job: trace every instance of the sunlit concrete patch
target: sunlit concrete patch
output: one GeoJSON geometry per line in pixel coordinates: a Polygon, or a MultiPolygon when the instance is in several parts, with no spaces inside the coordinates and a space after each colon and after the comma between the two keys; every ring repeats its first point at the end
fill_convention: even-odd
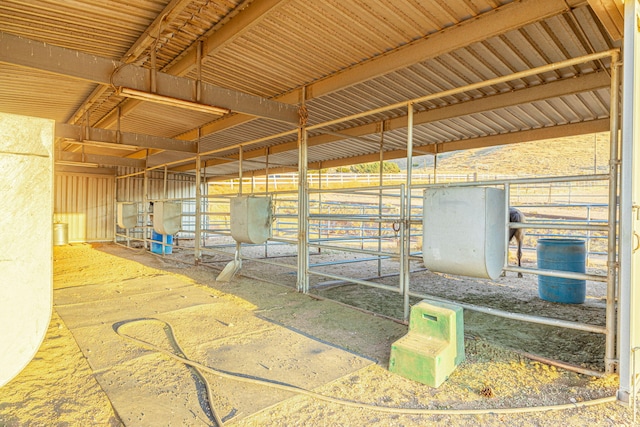
{"type": "Polygon", "coordinates": [[[194,286],[184,281],[176,280],[176,276],[166,275],[160,275],[152,278],[145,277],[126,280],[108,284],[92,284],[56,289],[55,296],[54,305],[58,307],[70,304],[96,302],[104,301],[109,299],[124,298],[141,294],[148,294],[171,291],[177,289],[194,286]]]}
{"type": "MultiPolygon", "coordinates": [[[[210,302],[214,299],[213,295],[191,285],[191,287],[160,289],[146,293],[129,295],[118,298],[84,302],[80,299],[76,302],[67,299],[67,304],[63,305],[55,304],[55,308],[63,318],[70,329],[107,323],[113,323],[127,319],[153,316],[160,313],[210,302]]],[[[54,301],[58,300],[54,293],[54,301]]]]}
{"type": "Polygon", "coordinates": [[[216,370],[250,380],[242,381],[210,371],[202,373],[212,389],[212,405],[224,420],[244,418],[293,396],[293,392],[270,388],[265,382],[284,383],[309,390],[314,389],[370,365],[372,361],[257,316],[249,307],[254,306],[236,297],[229,297],[183,281],[177,275],[143,277],[117,283],[60,289],[53,292],[56,309],[71,331],[118,414],[127,426],[170,425],[213,425],[204,382],[192,368],[153,349],[146,349],[122,336],[129,336],[150,343],[172,354],[177,354],[216,370]],[[164,325],[171,325],[171,335],[164,325]]]}

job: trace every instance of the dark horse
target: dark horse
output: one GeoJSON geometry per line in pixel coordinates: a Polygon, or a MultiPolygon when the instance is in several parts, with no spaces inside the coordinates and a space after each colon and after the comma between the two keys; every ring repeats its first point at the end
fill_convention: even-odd
{"type": "MultiPolygon", "coordinates": [[[[521,267],[522,249],[523,240],[525,235],[524,230],[519,228],[517,229],[509,228],[509,243],[513,238],[515,236],[517,244],[517,256],[518,266],[521,267]]],[[[523,213],[516,208],[510,207],[509,212],[510,222],[515,223],[521,223],[525,222],[525,217],[523,213]]],[[[522,278],[522,273],[519,272],[517,277],[522,278]]]]}

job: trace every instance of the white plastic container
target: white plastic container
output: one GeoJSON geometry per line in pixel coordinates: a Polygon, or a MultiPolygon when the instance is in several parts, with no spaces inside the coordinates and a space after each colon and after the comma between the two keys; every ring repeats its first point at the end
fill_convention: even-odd
{"type": "Polygon", "coordinates": [[[118,227],[125,229],[133,228],[137,225],[138,219],[138,207],[137,203],[133,202],[117,202],[117,221],[118,227]]]}
{"type": "Polygon", "coordinates": [[[271,237],[272,227],[272,202],[271,197],[239,196],[231,199],[230,210],[230,216],[231,236],[238,242],[254,244],[260,244],[265,242],[271,237]]]}
{"type": "Polygon", "coordinates": [[[153,209],[153,229],[159,234],[173,235],[181,229],[181,221],[182,207],[180,202],[155,202],[153,209]]]}
{"type": "Polygon", "coordinates": [[[496,279],[501,273],[504,265],[506,246],[506,226],[505,199],[504,190],[485,187],[444,187],[425,190],[424,197],[423,232],[423,260],[426,267],[433,271],[474,277],[496,279]]]}
{"type": "Polygon", "coordinates": [[[53,223],[53,242],[54,246],[62,246],[68,244],[68,223],[53,223]]]}

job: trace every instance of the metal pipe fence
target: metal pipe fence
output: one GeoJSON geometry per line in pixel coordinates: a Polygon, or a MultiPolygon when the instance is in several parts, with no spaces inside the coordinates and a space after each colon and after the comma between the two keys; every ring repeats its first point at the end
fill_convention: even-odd
{"type": "MultiPolygon", "coordinates": [[[[406,301],[404,311],[408,312],[408,297],[434,298],[413,288],[409,261],[421,261],[422,225],[423,209],[422,194],[425,189],[443,186],[491,186],[504,188],[512,204],[526,213],[527,223],[510,223],[507,227],[527,229],[524,250],[534,251],[536,238],[571,237],[583,239],[587,242],[587,257],[605,255],[610,237],[609,204],[596,201],[583,201],[587,198],[577,192],[578,187],[588,193],[596,188],[602,191],[607,183],[605,174],[573,177],[520,178],[512,180],[475,182],[465,181],[430,184],[415,183],[409,193],[404,185],[357,186],[350,188],[309,189],[306,248],[333,256],[332,260],[308,263],[304,271],[312,280],[309,288],[322,287],[328,278],[336,283],[350,283],[403,295],[406,301]],[[357,277],[336,273],[336,266],[358,263],[365,265],[357,277]],[[374,262],[378,265],[376,273],[366,275],[374,262]],[[394,284],[380,283],[382,277],[389,280],[398,279],[394,284]],[[562,197],[558,196],[558,188],[569,189],[562,197]],[[577,185],[592,181],[594,185],[577,185]],[[408,210],[406,200],[412,204],[408,210]]],[[[140,243],[147,249],[152,245],[190,250],[189,240],[199,239],[199,246],[193,248],[196,261],[215,266],[233,259],[235,246],[230,229],[230,200],[236,193],[201,196],[198,210],[195,197],[147,198],[139,206],[137,227],[127,230],[117,229],[116,242],[129,246],[140,243]],[[152,227],[147,209],[148,202],[179,201],[182,207],[181,226],[174,243],[151,240],[152,227]]],[[[263,245],[240,245],[239,258],[244,262],[253,262],[280,270],[283,274],[300,273],[298,265],[281,262],[287,257],[299,258],[299,205],[295,189],[268,193],[273,199],[273,214],[272,237],[263,245]],[[263,253],[247,252],[257,246],[264,247],[263,253]],[[277,249],[278,245],[289,248],[289,253],[277,249]]],[[[606,334],[608,340],[612,339],[605,328],[598,325],[509,312],[452,301],[468,309],[516,320],[606,334]]],[[[518,267],[505,262],[504,271],[599,282],[612,282],[608,275],[579,273],[518,267]]]]}
{"type": "MultiPolygon", "coordinates": [[[[298,134],[298,175],[269,175],[267,156],[265,187],[273,186],[277,191],[268,194],[275,198],[273,237],[264,246],[264,257],[252,260],[297,271],[296,288],[302,292],[309,292],[309,276],[330,278],[399,293],[403,296],[404,320],[408,318],[409,296],[430,297],[411,290],[410,260],[419,258],[412,248],[421,246],[421,190],[438,186],[493,186],[503,188],[507,196],[505,205],[517,204],[527,211],[532,221],[524,224],[512,224],[505,217],[505,227],[535,230],[530,236],[543,236],[538,230],[554,230],[551,234],[581,232],[593,243],[607,235],[607,275],[582,275],[586,280],[607,281],[606,327],[515,313],[500,312],[487,308],[454,302],[468,309],[535,323],[564,327],[605,334],[607,343],[605,367],[611,373],[615,354],[615,273],[617,170],[617,98],[618,91],[615,68],[611,81],[611,156],[609,173],[578,176],[531,178],[502,177],[473,174],[450,176],[435,173],[431,174],[413,173],[413,112],[416,104],[522,78],[551,70],[609,57],[617,63],[618,50],[590,54],[435,93],[315,124],[302,123],[295,129],[196,154],[198,192],[202,183],[200,157],[230,150],[238,150],[238,179],[229,182],[230,194],[202,195],[196,191],[194,231],[190,230],[193,212],[183,212],[185,221],[178,237],[190,233],[197,242],[194,249],[196,263],[202,258],[200,252],[233,255],[223,249],[229,244],[229,216],[226,212],[230,197],[241,194],[246,187],[242,164],[243,148],[281,137],[298,134]],[[379,113],[407,108],[407,173],[392,175],[377,174],[363,175],[308,173],[307,131],[327,129],[344,122],[374,116],[379,113]],[[309,247],[322,251],[365,256],[359,262],[370,262],[372,257],[378,262],[378,277],[382,277],[381,264],[384,258],[398,274],[397,285],[380,284],[372,279],[350,278],[323,270],[344,261],[309,264],[309,247]],[[593,217],[589,206],[586,219],[566,218],[557,215],[547,220],[534,214],[535,205],[586,203],[607,203],[606,222],[593,217]],[[269,260],[268,247],[274,242],[293,247],[297,256],[297,266],[269,260]],[[327,187],[340,186],[353,188],[309,188],[323,186],[327,187]],[[370,199],[359,203],[353,201],[361,197],[370,199]],[[608,186],[606,192],[600,190],[602,186],[608,186]]],[[[143,171],[118,177],[119,182],[143,174],[144,190],[141,200],[144,207],[150,200],[171,199],[166,195],[168,167],[173,162],[147,168],[143,171]],[[153,195],[148,191],[149,175],[164,167],[164,195],[153,195]]],[[[577,276],[572,273],[509,266],[506,256],[503,269],[557,277],[577,276]]],[[[134,234],[140,230],[146,248],[150,214],[144,210],[141,224],[134,228],[134,234]]],[[[383,145],[384,129],[380,131],[380,167],[384,161],[383,145]]],[[[238,258],[250,260],[243,255],[237,245],[238,258]]],[[[435,162],[438,154],[438,144],[434,144],[435,162]]],[[[129,229],[125,236],[128,245],[131,233],[129,229]]],[[[116,234],[116,240],[123,239],[122,234],[116,234]]],[[[256,180],[252,177],[252,191],[256,180]]]]}

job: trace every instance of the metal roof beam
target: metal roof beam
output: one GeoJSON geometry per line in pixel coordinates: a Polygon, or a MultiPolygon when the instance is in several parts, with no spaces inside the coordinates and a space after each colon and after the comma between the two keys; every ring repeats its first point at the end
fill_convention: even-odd
{"type": "Polygon", "coordinates": [[[94,163],[103,166],[118,166],[140,168],[145,168],[145,160],[132,159],[113,156],[90,154],[86,154],[65,152],[61,152],[58,156],[56,153],[56,160],[61,160],[67,162],[73,162],[80,163],[84,162],[89,163],[94,163]]]}
{"type": "Polygon", "coordinates": [[[193,141],[185,141],[149,135],[122,132],[118,135],[118,131],[98,128],[88,128],[77,125],[73,125],[61,123],[56,123],[55,128],[55,137],[67,139],[81,142],[84,140],[112,144],[116,149],[118,145],[134,146],[143,149],[148,148],[191,153],[197,153],[197,142],[193,141]]]}
{"type": "Polygon", "coordinates": [[[624,32],[624,4],[623,0],[588,0],[588,2],[594,12],[610,36],[614,41],[621,40],[624,32]]]}
{"type": "MultiPolygon", "coordinates": [[[[151,91],[151,71],[142,67],[61,47],[0,32],[0,62],[31,68],[105,85],[116,87],[123,86],[143,91],[151,91]]],[[[201,99],[196,100],[196,82],[190,79],[157,72],[156,77],[158,95],[222,107],[237,112],[298,125],[298,107],[201,82],[201,99]]]]}

